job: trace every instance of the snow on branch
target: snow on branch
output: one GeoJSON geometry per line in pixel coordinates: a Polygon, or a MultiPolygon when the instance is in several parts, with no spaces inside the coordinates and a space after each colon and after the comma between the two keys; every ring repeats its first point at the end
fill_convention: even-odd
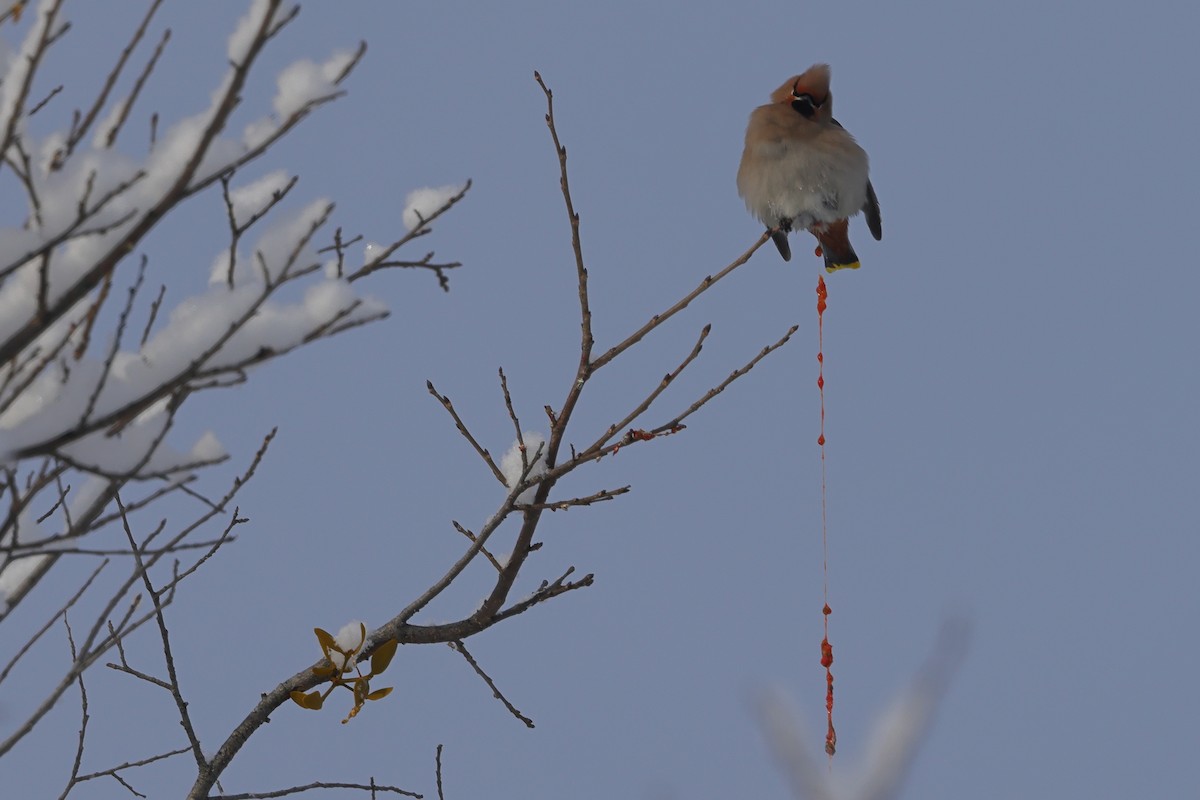
{"type": "MultiPolygon", "coordinates": [[[[144,105],[166,62],[172,35],[158,20],[162,0],[139,5],[123,42],[70,41],[90,32],[71,30],[62,0],[29,3],[19,46],[0,45],[0,178],[25,205],[0,221],[0,625],[63,557],[77,553],[125,559],[131,575],[113,595],[93,602],[94,626],[79,638],[75,659],[35,714],[11,727],[0,742],[0,757],[26,734],[81,673],[137,627],[153,619],[133,595],[156,564],[177,564],[153,580],[158,618],[179,583],[232,536],[241,519],[230,503],[265,455],[272,433],[227,493],[206,491],[212,467],[229,461],[219,425],[189,441],[173,442],[194,393],[245,383],[258,366],[314,342],[387,317],[387,306],[362,279],[387,266],[420,266],[435,271],[441,283],[456,262],[437,262],[429,252],[402,259],[397,251],[417,237],[401,225],[404,208],[397,206],[384,260],[345,271],[331,267],[329,242],[340,247],[341,227],[331,232],[334,202],[318,197],[284,208],[300,178],[282,167],[252,173],[252,164],[314,112],[345,94],[345,82],[366,53],[363,42],[319,59],[297,59],[277,75],[275,95],[239,130],[229,124],[264,51],[297,16],[299,8],[282,0],[252,0],[227,41],[228,64],[208,94],[197,97],[191,112],[169,121],[144,105]],[[173,256],[158,264],[143,251],[165,217],[180,217],[185,199],[224,214],[229,226],[214,228],[207,249],[159,247],[173,256]],[[112,66],[96,86],[72,70],[57,45],[67,40],[71,47],[110,47],[112,66]],[[168,498],[194,513],[189,520],[136,532],[137,514],[168,498]],[[116,549],[88,541],[124,528],[130,540],[116,549]],[[208,287],[182,286],[179,276],[210,273],[208,287]],[[91,91],[77,111],[64,107],[65,97],[91,91]],[[127,147],[132,131],[149,129],[149,142],[127,147]],[[225,526],[205,538],[205,525],[225,526]]],[[[0,17],[0,25],[20,21],[23,4],[0,17]]],[[[429,212],[428,223],[463,197],[465,187],[450,202],[429,212]]]]}

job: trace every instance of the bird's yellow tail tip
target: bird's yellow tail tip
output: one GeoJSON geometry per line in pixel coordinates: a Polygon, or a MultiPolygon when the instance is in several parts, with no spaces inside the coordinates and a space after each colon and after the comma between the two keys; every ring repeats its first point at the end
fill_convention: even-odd
{"type": "Polygon", "coordinates": [[[855,270],[860,268],[861,264],[858,260],[850,263],[841,264],[827,263],[825,268],[827,272],[831,274],[844,269],[848,269],[855,270]]]}

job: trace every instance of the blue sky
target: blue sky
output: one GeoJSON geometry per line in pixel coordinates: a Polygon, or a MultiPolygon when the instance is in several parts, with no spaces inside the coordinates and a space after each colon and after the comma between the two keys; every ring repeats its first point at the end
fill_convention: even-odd
{"type": "MultiPolygon", "coordinates": [[[[850,226],[863,269],[830,277],[825,329],[830,579],[840,751],[833,772],[851,772],[876,719],[921,664],[947,615],[971,619],[972,643],[902,797],[1188,796],[1196,791],[1200,594],[1198,267],[1195,242],[1197,9],[1189,3],[1014,3],[501,4],[311,3],[271,47],[247,96],[247,120],[268,104],[275,74],[290,61],[369,41],[346,97],[291,133],[247,178],[282,166],[301,175],[294,206],[321,195],[338,200],[335,222],[378,242],[399,235],[404,196],[413,188],[474,180],[470,195],[419,247],[462,262],[445,295],[426,274],[386,274],[372,286],[394,316],[263,368],[246,387],[196,400],[179,438],[213,428],[241,464],[273,425],[281,429],[265,466],[239,501],[253,524],[185,587],[170,614],[202,741],[214,747],[262,692],[317,657],[311,627],[385,621],[440,574],[463,547],[449,520],[477,527],[502,499],[491,477],[423,386],[432,378],[495,453],[513,440],[495,376],[502,365],[528,429],[566,394],[577,357],[578,324],[569,234],[534,68],[553,87],[590,274],[598,346],[611,345],[735,257],[761,233],[733,186],[747,116],[784,79],[821,60],[832,64],[837,116],[870,153],[885,235],[875,244],[860,219],[850,226]]],[[[398,690],[345,727],[339,714],[280,709],[227,773],[226,791],[262,791],[311,780],[380,780],[432,795],[433,747],[443,742],[448,797],[787,797],[748,708],[754,689],[780,684],[793,696],[818,747],[823,699],[815,293],[819,263],[801,242],[787,265],[769,247],[604,375],[581,404],[576,442],[590,441],[685,355],[704,323],[714,324],[702,356],[647,420],[661,423],[797,323],[798,336],[695,417],[686,432],[583,469],[564,487],[586,492],[631,482],[633,493],[610,504],[548,516],[521,591],[574,565],[597,582],[468,641],[473,653],[537,729],[525,730],[448,647],[403,647],[389,673],[398,690]]],[[[176,34],[143,104],[168,118],[202,109],[224,69],[225,40],[242,7],[177,3],[162,13],[176,34]]],[[[92,680],[93,768],[144,755],[177,732],[168,697],[99,669],[92,680]]],[[[156,281],[196,290],[224,241],[220,196],[201,196],[145,243],[156,281]]],[[[0,782],[29,797],[60,790],[74,744],[78,708],[66,701],[14,758],[0,762],[0,782]]],[[[83,94],[130,21],[70,3],[82,47],[60,49],[57,74],[83,94]]],[[[467,613],[485,590],[486,571],[427,615],[442,621],[467,613]]],[[[138,787],[154,796],[178,785],[170,768],[146,772],[138,787]]]]}

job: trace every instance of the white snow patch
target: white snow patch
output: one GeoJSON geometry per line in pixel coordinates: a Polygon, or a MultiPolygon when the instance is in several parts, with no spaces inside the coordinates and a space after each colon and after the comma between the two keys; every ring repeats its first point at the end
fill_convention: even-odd
{"type": "Polygon", "coordinates": [[[402,216],[403,222],[407,229],[414,230],[443,206],[453,197],[462,192],[464,184],[443,186],[435,188],[427,187],[414,190],[408,194],[402,216]]]}
{"type": "Polygon", "coordinates": [[[264,16],[268,11],[268,0],[254,0],[246,14],[239,21],[228,41],[227,52],[229,60],[235,64],[241,64],[248,54],[249,49],[257,33],[262,27],[264,23],[264,16]]]}
{"type": "Polygon", "coordinates": [[[214,462],[225,458],[228,454],[216,435],[211,431],[207,431],[198,439],[191,449],[190,458],[197,462],[214,462]]]}
{"type": "Polygon", "coordinates": [[[352,620],[342,627],[334,638],[337,646],[343,651],[349,654],[349,658],[336,651],[331,650],[329,654],[332,665],[344,672],[353,669],[356,662],[354,656],[362,647],[365,642],[366,625],[358,620],[352,620]]]}
{"type": "Polygon", "coordinates": [[[0,610],[7,610],[8,604],[7,597],[19,590],[30,575],[38,569],[50,555],[35,555],[6,561],[0,568],[0,610]]]}
{"type": "Polygon", "coordinates": [[[270,173],[246,185],[230,191],[230,201],[233,208],[233,215],[238,224],[243,224],[256,214],[261,213],[287,186],[291,178],[287,172],[281,169],[270,173]]]}
{"type": "MultiPolygon", "coordinates": [[[[525,462],[532,465],[526,480],[534,480],[545,473],[546,438],[539,432],[524,432],[523,437],[525,448],[523,460],[520,441],[515,441],[502,458],[500,468],[509,489],[513,488],[520,482],[525,462]]],[[[527,503],[532,500],[537,488],[536,484],[523,491],[517,498],[517,503],[527,503]]]]}
{"type": "Polygon", "coordinates": [[[296,61],[283,70],[277,81],[277,92],[273,102],[274,111],[280,121],[286,120],[312,102],[334,94],[338,91],[335,83],[352,61],[355,53],[349,51],[338,51],[321,64],[307,59],[296,61]]]}
{"type": "Polygon", "coordinates": [[[387,249],[382,245],[375,242],[370,242],[364,246],[364,263],[370,263],[380,258],[387,249]]]}

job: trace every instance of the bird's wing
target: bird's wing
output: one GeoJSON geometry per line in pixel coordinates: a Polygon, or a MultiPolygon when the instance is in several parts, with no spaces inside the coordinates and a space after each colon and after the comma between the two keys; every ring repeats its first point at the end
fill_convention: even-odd
{"type": "Polygon", "coordinates": [[[875,191],[869,179],[867,185],[867,198],[862,210],[865,214],[869,229],[876,240],[881,240],[882,234],[881,218],[879,204],[875,191]]]}

